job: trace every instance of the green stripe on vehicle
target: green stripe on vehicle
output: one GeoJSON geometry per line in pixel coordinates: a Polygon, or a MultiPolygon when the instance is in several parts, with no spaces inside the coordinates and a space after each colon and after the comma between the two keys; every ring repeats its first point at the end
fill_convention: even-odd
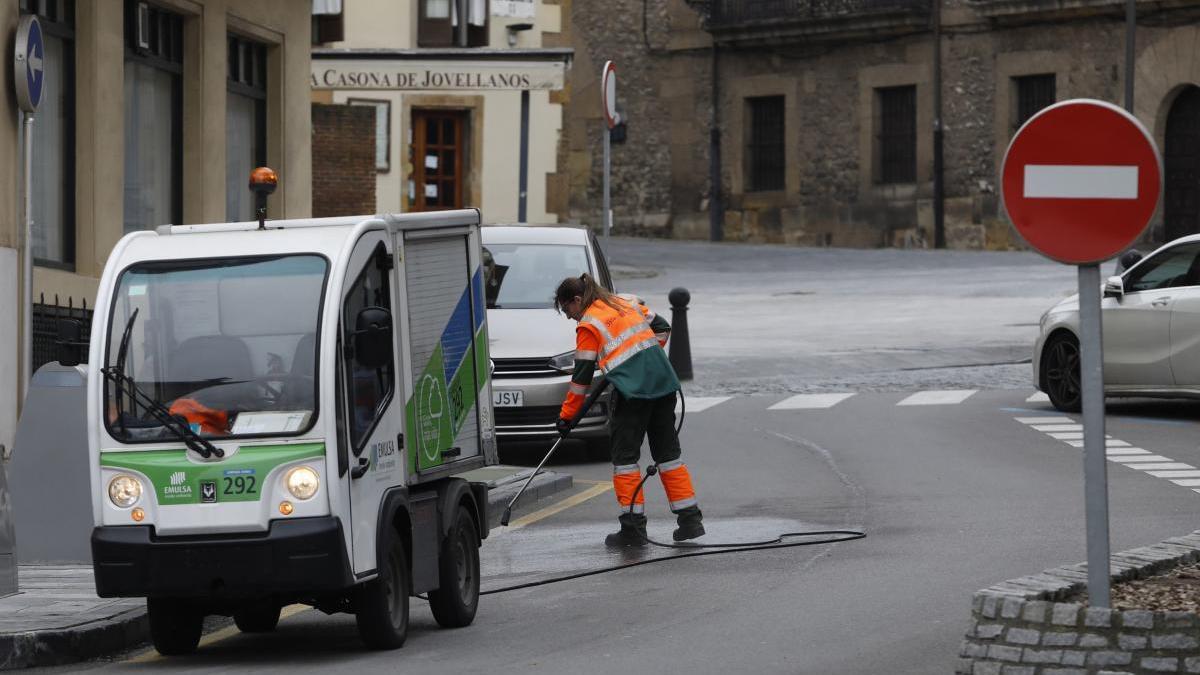
{"type": "Polygon", "coordinates": [[[325,455],[325,443],[305,443],[286,445],[241,446],[238,451],[219,462],[197,464],[187,459],[185,449],[120,452],[101,452],[100,467],[138,471],[148,477],[153,485],[158,504],[165,506],[209,502],[236,502],[259,501],[267,476],[279,465],[303,459],[323,459],[325,455]],[[211,498],[201,497],[206,484],[211,484],[211,498]]]}

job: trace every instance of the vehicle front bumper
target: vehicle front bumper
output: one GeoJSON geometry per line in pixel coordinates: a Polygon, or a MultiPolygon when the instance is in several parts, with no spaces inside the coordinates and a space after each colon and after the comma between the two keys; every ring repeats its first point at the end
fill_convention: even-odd
{"type": "Polygon", "coordinates": [[[332,591],[351,587],[355,580],[346,555],[342,525],[336,516],[273,521],[267,533],[166,537],[155,536],[153,526],[102,526],[94,528],[91,540],[97,594],[102,597],[261,597],[275,594],[332,591]]]}
{"type": "MultiPolygon", "coordinates": [[[[494,414],[497,438],[509,440],[532,440],[556,438],[558,434],[555,425],[570,383],[570,376],[565,375],[539,378],[504,378],[497,374],[493,381],[493,390],[519,390],[523,392],[524,407],[494,407],[494,414]]],[[[605,391],[581,420],[572,433],[572,438],[586,439],[607,437],[610,433],[608,409],[611,391],[605,391]]],[[[592,386],[598,386],[603,380],[597,377],[592,386]]]]}

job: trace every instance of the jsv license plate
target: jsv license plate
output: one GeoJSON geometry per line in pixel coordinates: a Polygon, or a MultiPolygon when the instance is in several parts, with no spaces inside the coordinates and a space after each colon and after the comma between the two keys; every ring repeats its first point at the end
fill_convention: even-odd
{"type": "Polygon", "coordinates": [[[517,390],[493,390],[493,403],[494,407],[520,407],[524,405],[523,398],[523,391],[517,390]]]}

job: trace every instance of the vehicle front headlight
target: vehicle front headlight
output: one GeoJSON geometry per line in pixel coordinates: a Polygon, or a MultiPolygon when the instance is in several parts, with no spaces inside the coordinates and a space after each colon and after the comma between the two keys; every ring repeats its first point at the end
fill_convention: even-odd
{"type": "Polygon", "coordinates": [[[560,372],[567,373],[573,372],[574,366],[574,359],[575,353],[573,350],[552,357],[549,361],[549,366],[554,369],[560,372]]]}
{"type": "Polygon", "coordinates": [[[286,485],[289,492],[297,499],[306,500],[314,496],[319,489],[319,477],[315,470],[307,466],[300,466],[289,471],[286,476],[286,485]]]}
{"type": "Polygon", "coordinates": [[[108,494],[113,504],[120,508],[129,508],[138,502],[142,493],[142,487],[140,481],[130,475],[120,474],[110,480],[108,487],[108,494]]]}

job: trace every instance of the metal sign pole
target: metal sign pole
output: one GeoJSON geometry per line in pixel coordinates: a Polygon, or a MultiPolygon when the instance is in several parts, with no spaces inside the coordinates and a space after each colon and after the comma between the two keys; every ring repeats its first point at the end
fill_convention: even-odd
{"type": "Polygon", "coordinates": [[[612,222],[612,216],[610,204],[610,144],[611,130],[605,125],[602,130],[603,136],[603,209],[604,231],[604,247],[606,251],[610,251],[609,238],[612,222]]]}
{"type": "Polygon", "coordinates": [[[1110,552],[1105,431],[1105,407],[1103,389],[1102,333],[1099,264],[1078,266],[1080,333],[1080,384],[1084,437],[1084,470],[1089,604],[1093,607],[1110,607],[1110,552]]]}
{"type": "Polygon", "coordinates": [[[33,270],[32,257],[33,219],[31,210],[32,196],[32,153],[34,113],[24,112],[22,141],[23,149],[23,194],[22,214],[23,218],[22,307],[22,373],[19,409],[23,409],[24,399],[27,394],[32,375],[32,297],[33,270]]]}

